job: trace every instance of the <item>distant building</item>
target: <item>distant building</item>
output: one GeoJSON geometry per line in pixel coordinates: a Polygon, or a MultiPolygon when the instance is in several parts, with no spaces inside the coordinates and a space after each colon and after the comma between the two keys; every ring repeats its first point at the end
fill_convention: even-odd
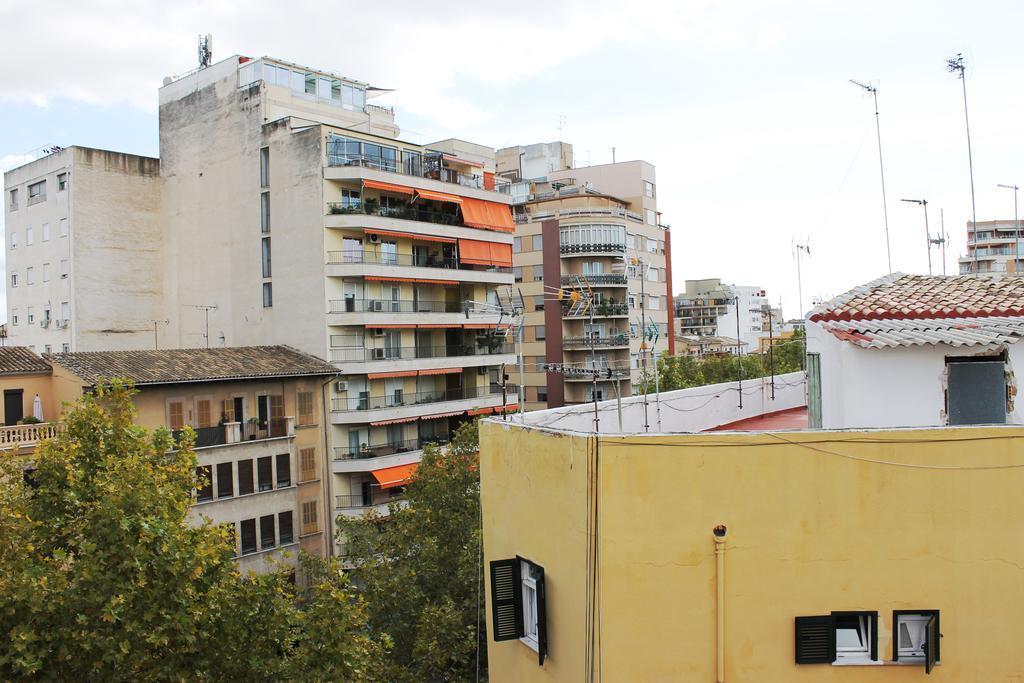
{"type": "Polygon", "coordinates": [[[658,351],[663,353],[674,348],[671,331],[671,244],[669,227],[662,224],[657,207],[655,166],[641,160],[572,168],[572,147],[561,142],[506,148],[497,151],[497,173],[512,182],[516,230],[513,245],[514,277],[526,303],[525,351],[527,407],[531,409],[592,401],[596,389],[587,376],[544,372],[544,363],[611,371],[621,379],[601,377],[596,386],[597,400],[629,395],[652,358],[640,328],[645,323],[659,329],[658,351]],[[575,309],[557,295],[560,289],[567,293],[574,289],[591,292],[595,303],[592,312],[575,309]]]}
{"type": "Polygon", "coordinates": [[[761,336],[769,337],[768,320],[770,311],[781,322],[781,310],[770,308],[763,287],[724,284],[717,278],[697,280],[686,280],[684,293],[676,295],[674,302],[677,334],[681,336],[710,337],[723,337],[730,336],[741,341],[744,352],[749,353],[759,349],[761,336]]]}
{"type": "Polygon", "coordinates": [[[977,273],[1020,273],[1024,268],[1024,245],[1020,244],[1024,237],[1024,231],[1018,221],[1010,220],[978,221],[976,229],[969,220],[967,224],[967,254],[959,258],[960,274],[969,274],[975,272],[974,262],[977,258],[977,273]],[[1015,259],[1014,254],[1019,244],[1021,250],[1015,259]]]}
{"type": "Polygon", "coordinates": [[[916,276],[897,273],[881,278],[815,307],[807,318],[807,361],[810,425],[830,429],[920,427],[972,424],[1024,424],[1024,409],[1019,405],[1017,381],[1024,366],[1024,280],[1010,276],[916,276]]]}
{"type": "Polygon", "coordinates": [[[676,336],[676,354],[698,357],[721,355],[736,355],[744,352],[745,343],[729,337],[709,336],[676,336]]]}

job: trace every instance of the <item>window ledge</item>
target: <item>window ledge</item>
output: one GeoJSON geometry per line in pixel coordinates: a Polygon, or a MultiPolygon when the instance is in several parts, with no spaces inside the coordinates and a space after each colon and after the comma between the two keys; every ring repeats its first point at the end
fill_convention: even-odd
{"type": "Polygon", "coordinates": [[[301,534],[300,534],[298,538],[303,539],[322,534],[322,530],[319,530],[301,534]]]}
{"type": "Polygon", "coordinates": [[[854,658],[844,660],[838,659],[831,664],[834,666],[880,666],[886,663],[882,660],[859,659],[854,658]]]}
{"type": "Polygon", "coordinates": [[[539,652],[539,643],[535,639],[527,637],[520,637],[519,641],[535,652],[539,652]]]}

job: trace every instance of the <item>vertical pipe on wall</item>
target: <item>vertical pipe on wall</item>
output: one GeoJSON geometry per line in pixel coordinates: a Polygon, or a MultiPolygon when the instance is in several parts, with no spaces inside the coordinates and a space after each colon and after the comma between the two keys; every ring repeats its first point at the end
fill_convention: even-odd
{"type": "Polygon", "coordinates": [[[724,683],[725,679],[725,615],[724,611],[725,593],[725,577],[724,573],[725,553],[725,545],[727,529],[724,525],[718,525],[713,530],[715,548],[716,572],[716,683],[724,683]]]}

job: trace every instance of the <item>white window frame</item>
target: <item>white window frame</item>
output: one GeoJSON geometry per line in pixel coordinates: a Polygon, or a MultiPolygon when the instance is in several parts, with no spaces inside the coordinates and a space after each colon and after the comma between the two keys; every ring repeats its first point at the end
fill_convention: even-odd
{"type": "Polygon", "coordinates": [[[11,324],[15,326],[18,325],[18,308],[15,307],[11,309],[11,324]]]}
{"type": "Polygon", "coordinates": [[[68,237],[68,218],[61,218],[59,221],[59,237],[68,237]]]}
{"type": "Polygon", "coordinates": [[[519,559],[520,565],[521,588],[523,607],[522,611],[523,619],[523,635],[519,641],[539,653],[538,613],[537,596],[537,585],[535,580],[531,575],[532,564],[526,560],[519,559]]]}
{"type": "Polygon", "coordinates": [[[41,223],[41,229],[42,241],[44,242],[50,240],[50,234],[49,223],[41,223]]]}
{"type": "MultiPolygon", "coordinates": [[[[925,653],[922,646],[924,645],[927,635],[926,625],[934,615],[926,614],[898,614],[896,617],[896,634],[898,654],[898,661],[903,662],[911,662],[920,663],[925,661],[925,653]],[[906,647],[902,646],[902,639],[901,626],[905,623],[913,623],[917,623],[921,624],[920,641],[917,647],[906,647]]],[[[910,630],[908,627],[908,636],[910,630]]]]}
{"type": "Polygon", "coordinates": [[[857,646],[839,646],[839,626],[835,626],[836,650],[836,663],[840,664],[853,661],[860,662],[870,662],[872,637],[871,626],[871,618],[864,614],[856,615],[843,615],[839,618],[845,617],[858,619],[858,635],[863,645],[857,646]]]}

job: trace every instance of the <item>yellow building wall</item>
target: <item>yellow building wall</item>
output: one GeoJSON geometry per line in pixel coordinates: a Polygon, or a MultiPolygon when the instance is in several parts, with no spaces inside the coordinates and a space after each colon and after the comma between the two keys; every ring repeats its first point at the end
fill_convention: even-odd
{"type": "MultiPolygon", "coordinates": [[[[33,416],[34,397],[39,394],[42,405],[44,422],[55,421],[60,415],[60,404],[54,400],[51,388],[51,376],[47,374],[25,374],[21,375],[12,375],[0,377],[0,398],[4,390],[23,389],[22,405],[24,416],[33,416]]],[[[3,418],[2,412],[0,413],[0,422],[3,418]]]]}
{"type": "MultiPolygon", "coordinates": [[[[541,668],[534,652],[518,642],[487,642],[492,681],[581,681],[585,671],[588,472],[599,472],[599,667],[606,681],[711,681],[715,679],[715,570],[712,528],[721,523],[728,527],[725,578],[725,681],[919,681],[925,675],[921,665],[892,665],[892,610],[940,609],[942,663],[932,673],[934,680],[1017,681],[1024,679],[1024,533],[1024,429],[1018,427],[858,432],[686,435],[667,437],[604,437],[597,446],[587,438],[487,422],[481,428],[481,477],[486,561],[521,556],[545,567],[550,658],[541,668]],[[878,658],[889,664],[871,666],[795,665],[793,618],[845,610],[878,610],[878,658]],[[854,458],[906,464],[879,464],[854,458]]],[[[488,585],[488,626],[492,623],[488,585]]]]}

